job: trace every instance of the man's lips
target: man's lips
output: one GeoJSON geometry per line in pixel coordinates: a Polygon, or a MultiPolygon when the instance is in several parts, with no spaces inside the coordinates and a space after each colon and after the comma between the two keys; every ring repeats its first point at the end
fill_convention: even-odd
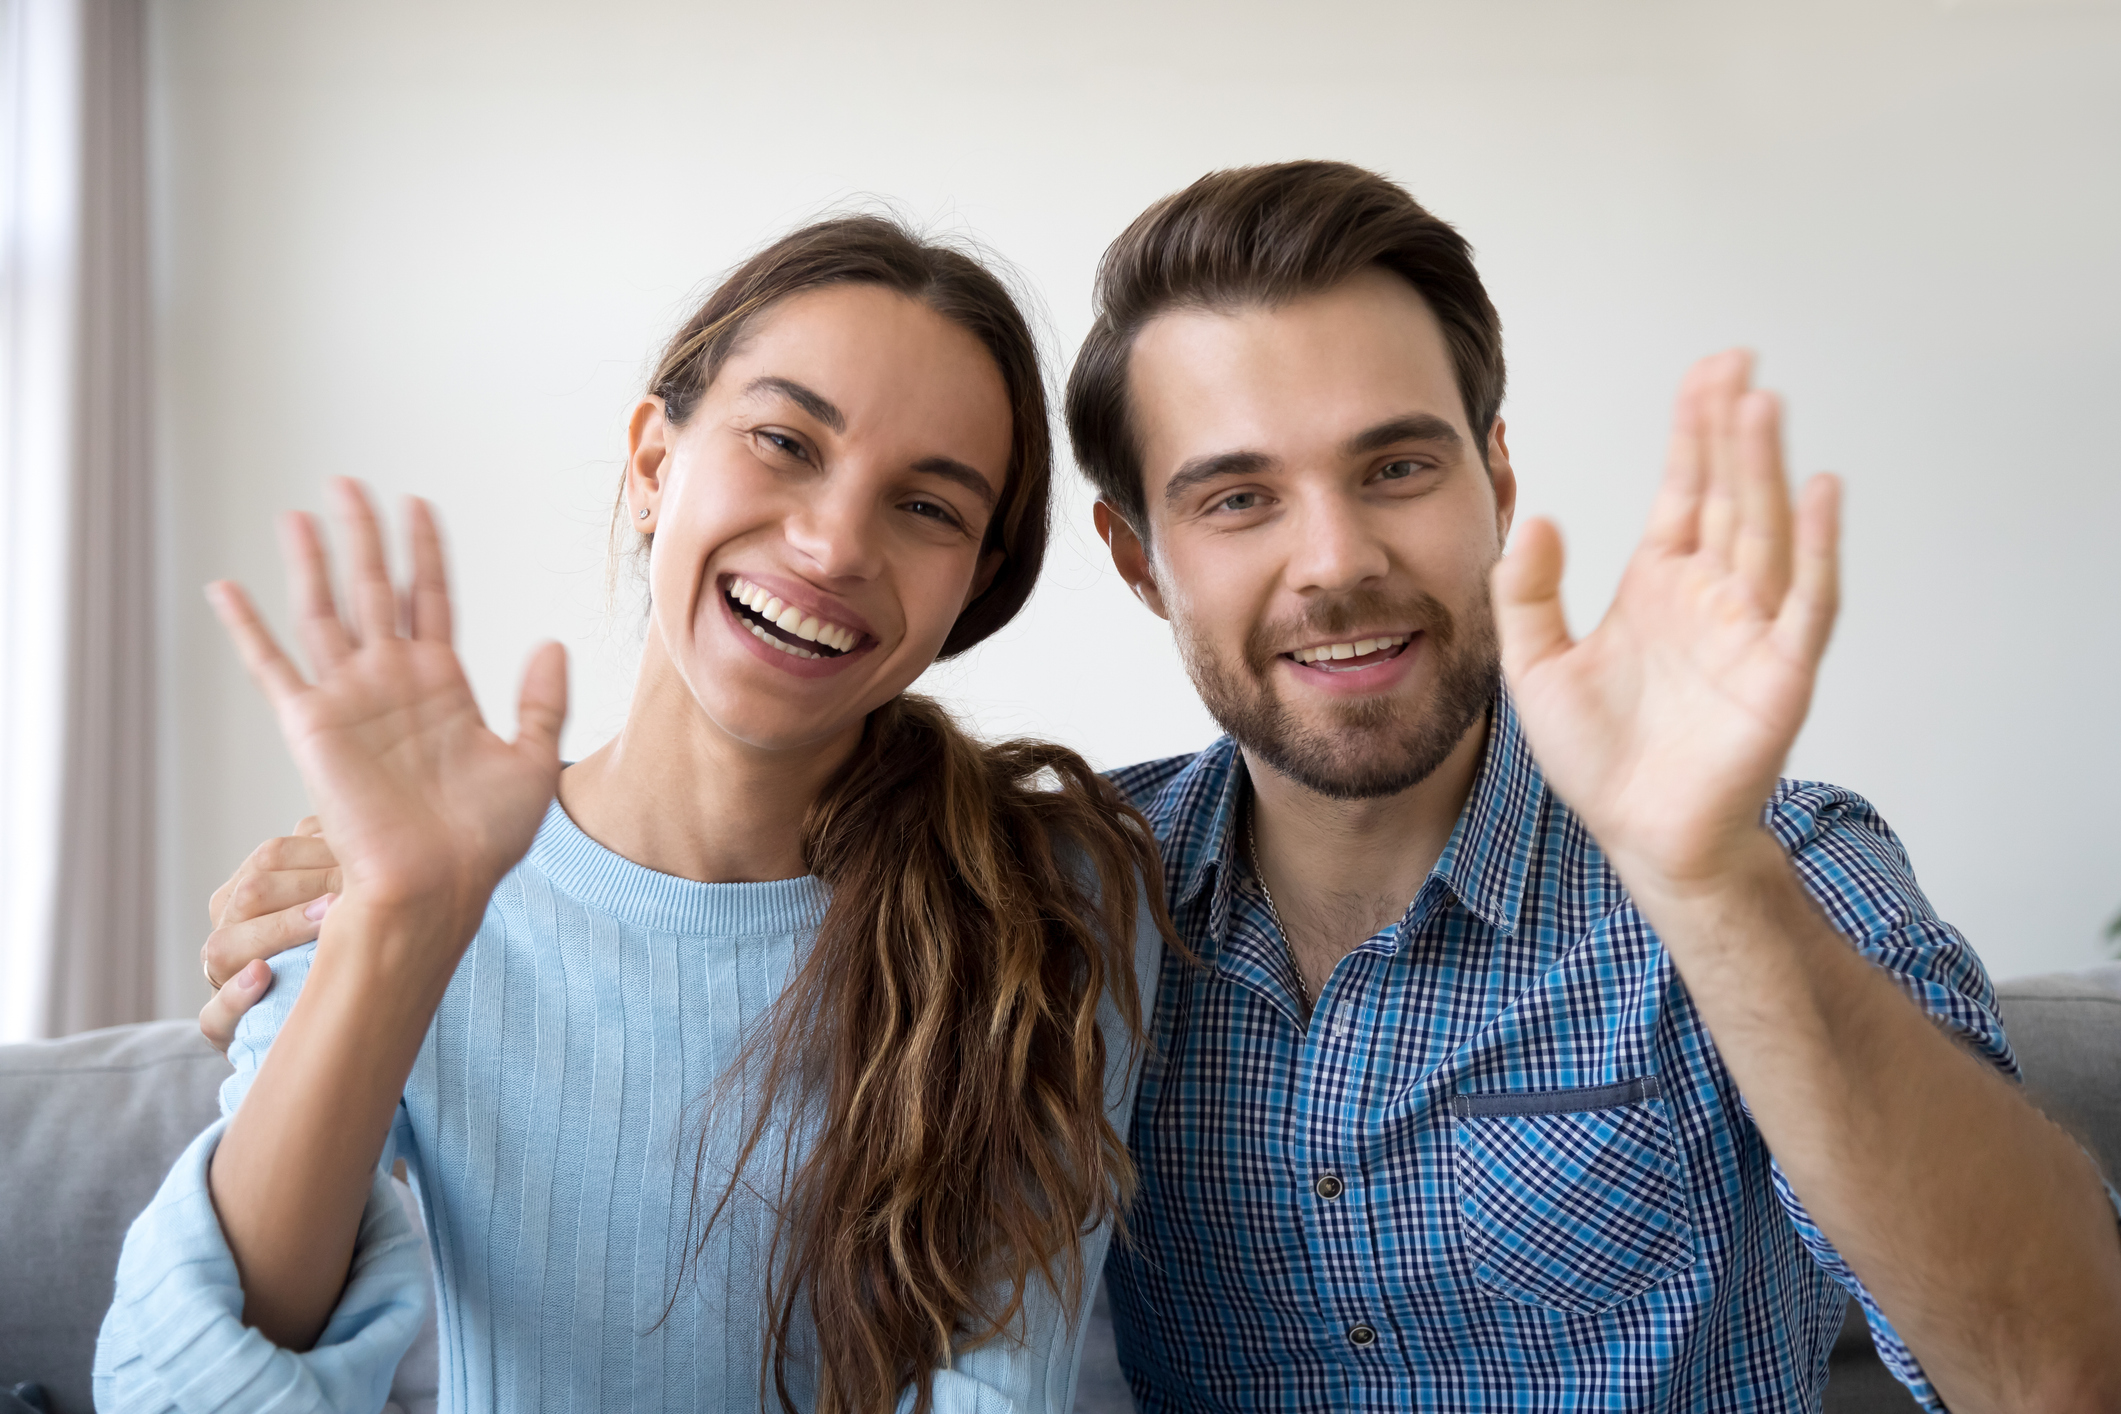
{"type": "Polygon", "coordinates": [[[1279,655],[1298,666],[1324,672],[1344,672],[1355,671],[1394,659],[1401,654],[1414,635],[1397,631],[1358,635],[1330,642],[1310,645],[1279,655]]]}

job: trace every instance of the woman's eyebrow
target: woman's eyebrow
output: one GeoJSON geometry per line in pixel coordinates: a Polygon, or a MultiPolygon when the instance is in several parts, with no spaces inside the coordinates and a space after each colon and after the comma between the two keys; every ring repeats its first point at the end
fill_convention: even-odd
{"type": "Polygon", "coordinates": [[[913,463],[912,471],[937,476],[962,486],[976,494],[990,510],[994,505],[996,498],[995,492],[988,478],[970,466],[945,456],[932,456],[913,463]]]}
{"type": "Polygon", "coordinates": [[[814,390],[794,380],[774,375],[763,375],[748,382],[741,391],[740,398],[748,398],[763,394],[780,394],[836,433],[845,433],[846,416],[835,404],[814,390]]]}

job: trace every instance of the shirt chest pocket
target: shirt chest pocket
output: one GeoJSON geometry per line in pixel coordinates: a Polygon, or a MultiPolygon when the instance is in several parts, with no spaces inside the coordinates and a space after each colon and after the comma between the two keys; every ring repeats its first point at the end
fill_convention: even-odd
{"type": "Polygon", "coordinates": [[[1456,1143],[1453,1167],[1460,1213],[1478,1284],[1513,1301],[1572,1312],[1595,1312],[1620,1304],[1691,1265],[1695,1258],[1693,1230],[1660,1083],[1654,1076],[1613,1085],[1552,1091],[1461,1094],[1452,1097],[1456,1143]]]}

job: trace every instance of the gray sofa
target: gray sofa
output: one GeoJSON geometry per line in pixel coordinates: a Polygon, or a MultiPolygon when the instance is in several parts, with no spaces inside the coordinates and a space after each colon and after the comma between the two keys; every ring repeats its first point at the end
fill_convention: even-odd
{"type": "MultiPolygon", "coordinates": [[[[124,1232],[184,1145],[217,1116],[216,1089],[229,1069],[186,1021],[113,1028],[56,1041],[0,1047],[0,1363],[0,1414],[17,1382],[41,1383],[56,1414],[87,1414],[92,1354],[124,1232]]],[[[2081,1136],[2109,1174],[2121,1174],[2121,964],[2081,972],[2023,979],[1999,987],[2005,1021],[2036,1101],[2081,1136]]],[[[1826,1399],[1828,1414],[1868,1414],[1916,1407],[1874,1357],[1860,1320],[1852,1320],[1835,1351],[1826,1399]]],[[[1077,1410],[1098,1414],[1132,1408],[1114,1358],[1110,1328],[1102,1323],[1089,1333],[1077,1410]]],[[[408,1414],[424,1414],[435,1406],[436,1367],[431,1325],[399,1370],[392,1403],[408,1414]]]]}

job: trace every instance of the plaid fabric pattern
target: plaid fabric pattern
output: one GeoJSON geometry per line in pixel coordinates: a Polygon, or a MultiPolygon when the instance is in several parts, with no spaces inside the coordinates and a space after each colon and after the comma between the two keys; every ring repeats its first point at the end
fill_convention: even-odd
{"type": "MultiPolygon", "coordinates": [[[[1233,742],[1113,774],[1159,831],[1175,919],[1199,966],[1167,956],[1132,1132],[1142,1188],[1107,1270],[1121,1358],[1141,1410],[1817,1410],[1847,1288],[1863,1300],[1884,1359],[1930,1409],[1941,1408],[1915,1362],[1781,1177],[1668,958],[1583,826],[1545,787],[1506,694],[1498,695],[1479,779],[1449,843],[1401,921],[1359,945],[1334,971],[1307,1026],[1295,971],[1243,859],[1246,774],[1233,742]]],[[[2016,1071],[1980,960],[1924,899],[1897,838],[1863,799],[1828,785],[1783,782],[1766,819],[1835,927],[2008,1075],[2016,1071]]]]}

